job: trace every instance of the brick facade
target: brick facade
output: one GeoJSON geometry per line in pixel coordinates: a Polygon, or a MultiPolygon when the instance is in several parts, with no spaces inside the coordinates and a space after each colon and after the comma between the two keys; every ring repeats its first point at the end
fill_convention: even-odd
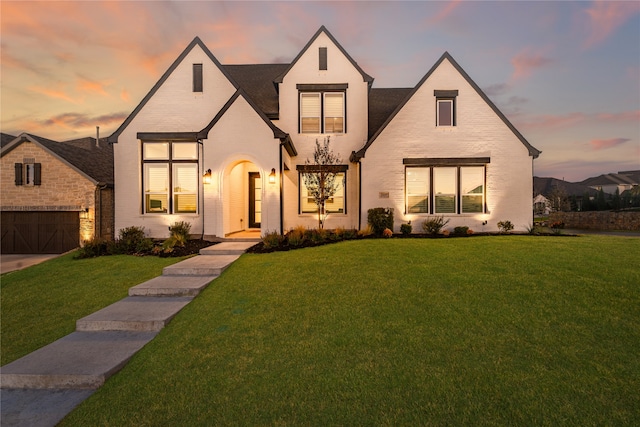
{"type": "Polygon", "coordinates": [[[25,141],[1,158],[0,181],[1,203],[0,210],[5,211],[78,211],[79,216],[81,210],[88,209],[87,215],[81,215],[80,222],[80,241],[87,240],[95,234],[95,185],[87,178],[38,145],[30,141],[25,141]],[[31,162],[42,164],[42,174],[41,185],[15,185],[15,163],[31,162]]]}

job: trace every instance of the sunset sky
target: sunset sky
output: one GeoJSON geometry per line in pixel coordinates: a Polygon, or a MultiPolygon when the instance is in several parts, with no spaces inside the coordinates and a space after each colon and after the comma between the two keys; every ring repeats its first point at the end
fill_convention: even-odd
{"type": "Polygon", "coordinates": [[[291,62],[322,24],[366,72],[375,78],[374,87],[414,87],[443,53],[447,50],[542,155],[534,162],[535,174],[577,181],[604,173],[640,168],[640,1],[527,2],[446,1],[442,2],[279,2],[125,1],[16,2],[1,0],[1,131],[14,135],[27,132],[59,141],[95,135],[95,126],[100,126],[102,136],[108,136],[120,125],[192,39],[198,35],[222,64],[291,62]]]}

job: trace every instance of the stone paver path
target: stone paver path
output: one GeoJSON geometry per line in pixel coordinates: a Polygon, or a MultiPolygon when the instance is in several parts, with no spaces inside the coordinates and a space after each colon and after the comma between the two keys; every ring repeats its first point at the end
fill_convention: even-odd
{"type": "Polygon", "coordinates": [[[131,357],[156,336],[159,331],[185,306],[203,290],[256,241],[232,242],[220,243],[201,250],[199,255],[164,268],[163,275],[130,288],[128,297],[77,321],[75,332],[0,368],[1,417],[0,422],[1,426],[54,426],[80,403],[87,398],[111,376],[123,368],[131,357]]]}

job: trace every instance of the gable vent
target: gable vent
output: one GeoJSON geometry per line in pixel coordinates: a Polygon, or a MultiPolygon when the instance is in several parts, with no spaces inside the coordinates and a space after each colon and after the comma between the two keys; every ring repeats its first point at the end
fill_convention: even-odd
{"type": "Polygon", "coordinates": [[[319,50],[319,70],[327,70],[327,48],[325,47],[320,47],[319,50]]]}

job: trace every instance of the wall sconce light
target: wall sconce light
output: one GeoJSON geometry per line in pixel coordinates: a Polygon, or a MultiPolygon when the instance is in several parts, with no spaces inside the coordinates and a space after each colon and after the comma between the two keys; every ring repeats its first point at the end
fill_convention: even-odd
{"type": "Polygon", "coordinates": [[[275,184],[276,180],[276,173],[275,168],[272,168],[271,172],[269,175],[269,183],[271,184],[275,184]]]}
{"type": "Polygon", "coordinates": [[[211,184],[212,174],[212,173],[211,169],[209,169],[204,173],[203,178],[203,183],[206,184],[211,184]]]}
{"type": "Polygon", "coordinates": [[[89,208],[85,208],[80,211],[80,219],[88,219],[89,217],[89,212],[88,214],[89,208]]]}

